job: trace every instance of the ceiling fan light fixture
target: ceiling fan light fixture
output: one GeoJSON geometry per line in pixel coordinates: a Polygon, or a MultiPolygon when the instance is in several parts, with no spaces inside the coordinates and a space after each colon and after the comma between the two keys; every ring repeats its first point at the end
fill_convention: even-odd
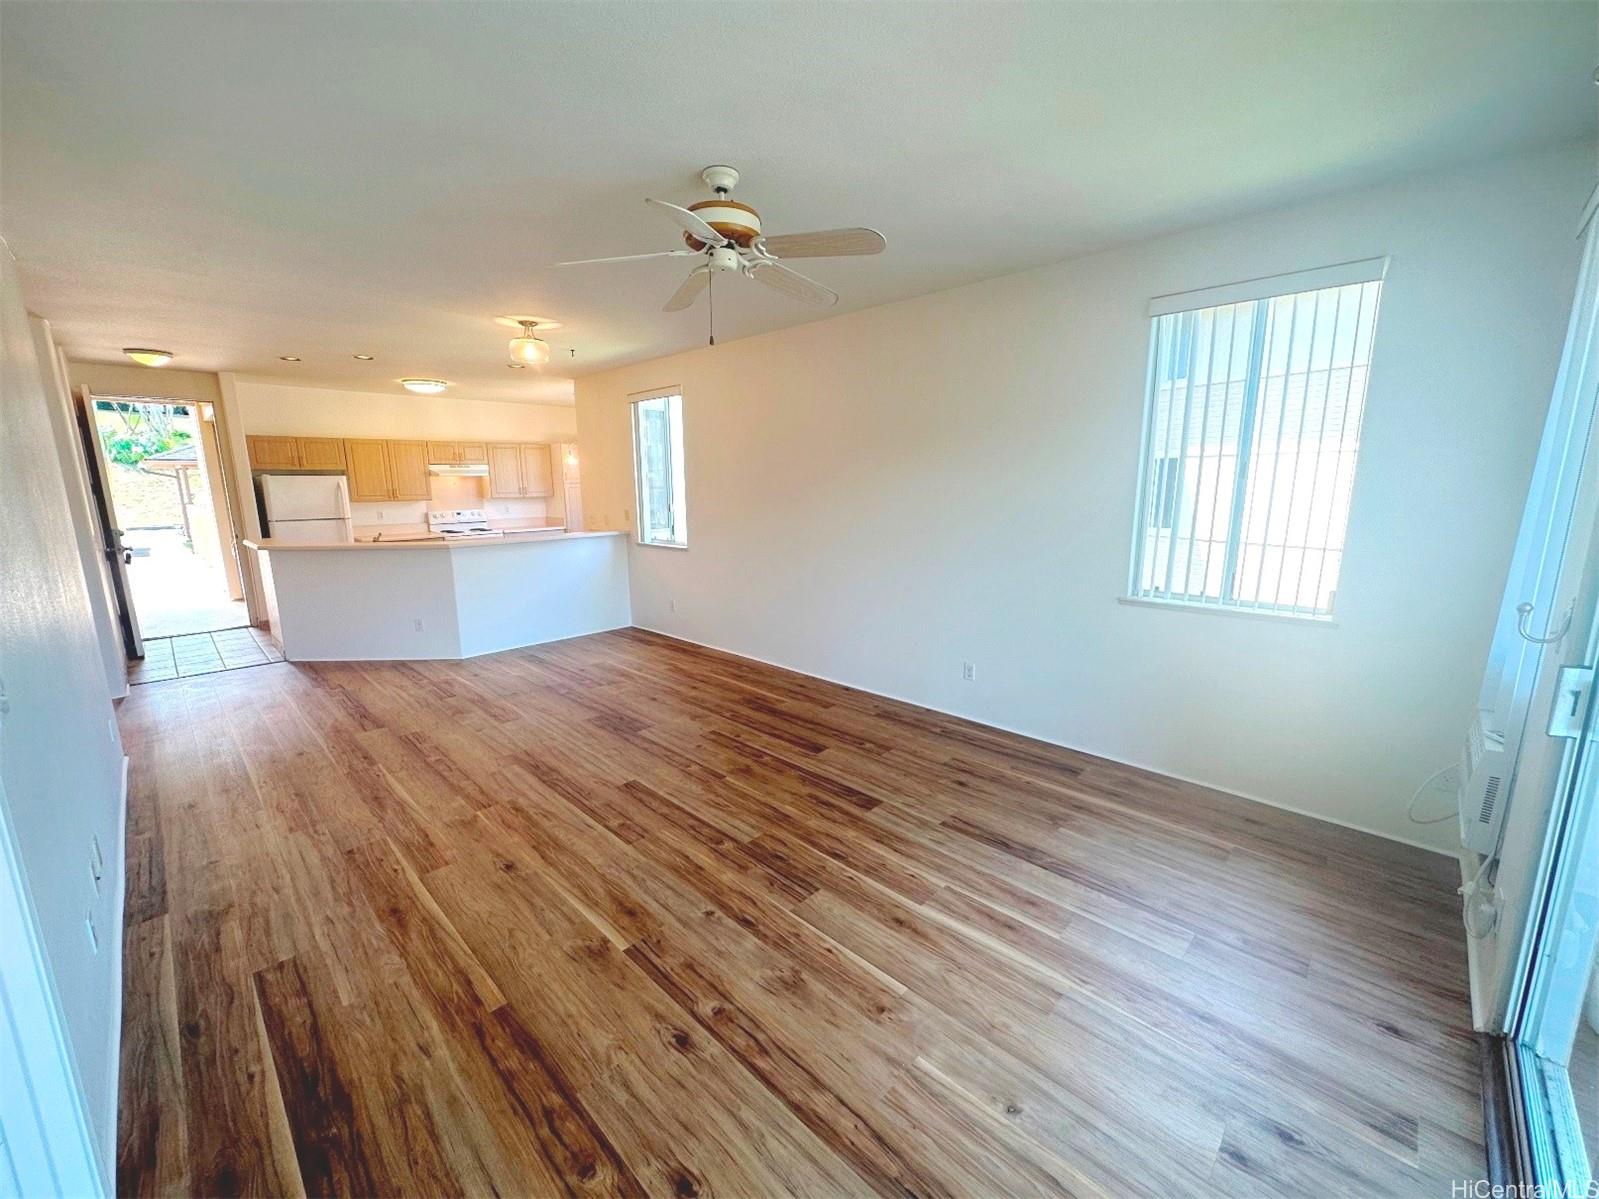
{"type": "Polygon", "coordinates": [[[522,332],[518,337],[510,339],[508,348],[512,359],[516,362],[528,365],[541,365],[550,359],[550,346],[536,336],[535,331],[538,322],[530,321],[521,322],[522,332]]]}
{"type": "Polygon", "coordinates": [[[174,356],[171,352],[159,349],[135,347],[129,347],[122,350],[125,355],[138,364],[150,367],[161,367],[170,362],[174,356]]]}
{"type": "Polygon", "coordinates": [[[403,387],[416,394],[435,395],[442,393],[449,385],[448,381],[434,379],[418,378],[404,378],[399,381],[403,387]]]}

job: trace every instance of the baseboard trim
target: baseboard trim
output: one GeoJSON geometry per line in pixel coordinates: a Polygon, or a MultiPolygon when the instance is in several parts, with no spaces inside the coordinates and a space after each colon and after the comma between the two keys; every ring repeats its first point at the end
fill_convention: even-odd
{"type": "Polygon", "coordinates": [[[1202,779],[1180,774],[1139,761],[1121,758],[1040,736],[1035,733],[952,711],[909,698],[757,656],[636,622],[631,626],[657,635],[791,672],[972,723],[1176,781],[1204,788],[1224,795],[1284,811],[1430,853],[1454,858],[1455,851],[1340,819],[1265,797],[1239,791],[1202,779]]]}
{"type": "Polygon", "coordinates": [[[106,930],[112,961],[112,974],[116,981],[115,995],[112,1004],[113,1020],[109,1035],[109,1072],[111,1081],[101,1128],[107,1142],[104,1166],[107,1195],[115,1194],[116,1151],[121,1078],[120,1073],[121,1060],[120,1047],[123,1013],[124,971],[123,953],[126,900],[126,850],[129,802],[130,757],[124,753],[121,763],[116,843],[113,848],[114,868],[106,871],[107,882],[114,887],[110,928],[106,930]]]}

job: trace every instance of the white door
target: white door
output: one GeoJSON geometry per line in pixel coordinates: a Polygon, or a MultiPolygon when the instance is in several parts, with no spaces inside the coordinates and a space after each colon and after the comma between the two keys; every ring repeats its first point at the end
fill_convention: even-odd
{"type": "Polygon", "coordinates": [[[354,541],[350,519],[333,519],[270,521],[269,534],[272,539],[285,542],[305,544],[327,544],[348,543],[354,541]]]}
{"type": "Polygon", "coordinates": [[[133,601],[127,568],[132,554],[122,543],[122,529],[118,521],[111,493],[109,465],[97,431],[94,415],[94,399],[87,388],[79,388],[75,411],[104,554],[110,564],[112,581],[126,656],[131,659],[144,658],[142,634],[133,601]]]}
{"type": "Polygon", "coordinates": [[[1566,669],[1591,667],[1599,636],[1599,438],[1594,437],[1599,409],[1599,231],[1590,228],[1568,334],[1496,630],[1481,701],[1487,725],[1501,733],[1514,763],[1499,841],[1478,869],[1478,881],[1495,902],[1495,917],[1480,916],[1475,929],[1473,995],[1482,1031],[1505,1032],[1520,1001],[1534,898],[1541,892],[1547,870],[1546,837],[1551,815],[1579,767],[1584,741],[1559,727],[1556,716],[1587,698],[1566,693],[1577,675],[1566,669]]]}
{"type": "Polygon", "coordinates": [[[261,478],[268,519],[274,525],[282,521],[332,519],[349,517],[347,481],[344,475],[266,475],[261,478]]]}
{"type": "Polygon", "coordinates": [[[106,1181],[96,1158],[87,1117],[67,1045],[64,1026],[14,842],[4,789],[0,782],[0,1195],[39,1196],[96,1196],[106,1193],[106,1181]]]}

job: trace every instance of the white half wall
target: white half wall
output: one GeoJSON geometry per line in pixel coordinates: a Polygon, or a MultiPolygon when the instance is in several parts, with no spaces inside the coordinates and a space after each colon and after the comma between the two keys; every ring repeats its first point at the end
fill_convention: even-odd
{"type": "Polygon", "coordinates": [[[634,504],[628,394],[676,384],[684,394],[689,549],[630,547],[636,624],[1408,841],[1450,847],[1451,825],[1412,826],[1404,807],[1416,785],[1455,757],[1474,702],[1563,335],[1577,261],[1576,221],[1593,182],[1594,148],[1586,143],[1485,163],[1157,239],[1007,277],[578,379],[576,393],[588,527],[630,528],[634,504]],[[1120,605],[1128,574],[1152,296],[1390,254],[1335,625],[1120,605]],[[962,661],[976,663],[976,681],[962,682],[962,661]]]}
{"type": "Polygon", "coordinates": [[[124,758],[68,501],[68,485],[51,418],[55,364],[39,361],[11,254],[0,244],[0,577],[0,791],[63,1020],[108,1193],[115,1159],[122,936],[124,758]],[[97,881],[93,868],[96,841],[103,864],[97,881]]]}

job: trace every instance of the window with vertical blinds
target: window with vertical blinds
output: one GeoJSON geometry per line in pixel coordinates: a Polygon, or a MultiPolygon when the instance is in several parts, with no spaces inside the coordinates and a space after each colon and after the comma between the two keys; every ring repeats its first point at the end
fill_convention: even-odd
{"type": "Polygon", "coordinates": [[[1151,304],[1152,345],[1143,455],[1130,584],[1131,597],[1315,618],[1330,616],[1337,596],[1385,260],[1379,259],[1160,299],[1151,304]]]}

